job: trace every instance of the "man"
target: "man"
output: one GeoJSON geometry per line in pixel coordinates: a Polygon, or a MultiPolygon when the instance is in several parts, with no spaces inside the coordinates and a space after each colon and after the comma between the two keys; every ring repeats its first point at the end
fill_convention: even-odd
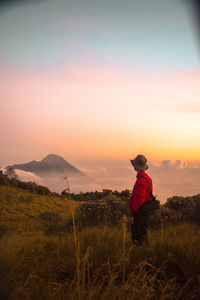
{"type": "Polygon", "coordinates": [[[131,216],[129,220],[131,224],[132,240],[136,245],[140,245],[144,242],[148,243],[147,242],[147,224],[148,218],[140,213],[139,209],[144,203],[152,200],[150,192],[150,189],[152,193],[152,180],[145,171],[148,169],[147,160],[145,156],[140,154],[135,159],[131,160],[132,165],[137,173],[137,179],[132,191],[131,198],[129,204],[129,208],[131,212],[131,216]]]}

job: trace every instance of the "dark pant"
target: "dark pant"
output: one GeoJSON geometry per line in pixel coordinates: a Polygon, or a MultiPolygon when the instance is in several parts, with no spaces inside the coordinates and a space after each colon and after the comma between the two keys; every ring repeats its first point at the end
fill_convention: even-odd
{"type": "Polygon", "coordinates": [[[141,245],[143,242],[147,243],[148,239],[147,238],[147,231],[148,221],[148,217],[141,216],[137,215],[139,216],[134,217],[134,224],[131,225],[132,240],[134,244],[139,245],[141,245]]]}

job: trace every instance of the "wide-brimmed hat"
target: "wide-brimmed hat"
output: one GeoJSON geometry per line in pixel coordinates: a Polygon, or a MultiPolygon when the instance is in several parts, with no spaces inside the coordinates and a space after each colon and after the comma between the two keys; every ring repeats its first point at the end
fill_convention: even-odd
{"type": "Polygon", "coordinates": [[[144,171],[148,169],[147,160],[145,156],[141,154],[139,155],[137,155],[135,159],[131,160],[130,160],[132,165],[136,168],[142,171],[144,171]]]}

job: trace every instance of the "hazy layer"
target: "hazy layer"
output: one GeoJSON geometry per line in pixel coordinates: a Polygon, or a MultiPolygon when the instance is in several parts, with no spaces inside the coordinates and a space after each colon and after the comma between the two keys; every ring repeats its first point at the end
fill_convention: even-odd
{"type": "MultiPolygon", "coordinates": [[[[200,162],[184,162],[180,160],[176,161],[165,160],[160,162],[156,161],[149,163],[149,169],[147,172],[153,179],[154,192],[162,202],[165,202],[167,198],[175,195],[188,196],[200,193],[200,189],[199,185],[200,179],[200,162]]],[[[120,162],[116,161],[113,163],[104,162],[98,163],[94,166],[83,167],[79,168],[90,177],[90,179],[72,178],[68,178],[71,191],[76,193],[90,191],[100,191],[103,189],[111,189],[120,191],[126,189],[132,190],[134,184],[136,179],[136,174],[131,165],[128,161],[124,161],[120,162]]],[[[62,171],[60,175],[55,178],[48,179],[43,179],[29,172],[25,172],[17,169],[16,171],[21,180],[28,181],[34,181],[39,184],[46,185],[53,191],[60,192],[66,188],[66,183],[64,180],[62,171]]]]}

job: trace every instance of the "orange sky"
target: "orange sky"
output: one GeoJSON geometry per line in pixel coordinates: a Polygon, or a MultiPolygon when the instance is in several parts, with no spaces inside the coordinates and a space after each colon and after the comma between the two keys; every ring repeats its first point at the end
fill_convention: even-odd
{"type": "MultiPolygon", "coordinates": [[[[69,162],[97,179],[90,185],[84,187],[84,191],[105,188],[122,189],[131,187],[136,176],[128,160],[140,153],[144,154],[150,161],[149,173],[155,181],[155,190],[162,199],[175,194],[191,195],[199,192],[200,168],[200,87],[199,48],[195,15],[191,13],[197,9],[194,5],[185,5],[184,1],[137,0],[105,1],[77,1],[50,0],[46,1],[25,1],[20,4],[16,1],[6,1],[1,5],[0,34],[1,39],[0,48],[0,167],[18,163],[23,163],[33,160],[40,160],[50,153],[61,155],[69,162]],[[158,163],[157,168],[151,161],[158,163]],[[188,165],[182,161],[191,161],[188,165]]],[[[80,191],[83,187],[74,182],[74,190],[80,191]]]]}
{"type": "Polygon", "coordinates": [[[122,160],[132,157],[138,153],[145,153],[151,160],[171,159],[200,160],[200,125],[199,121],[200,107],[200,72],[169,72],[165,73],[145,72],[132,72],[127,69],[118,69],[113,66],[93,67],[89,65],[61,64],[40,71],[28,68],[13,67],[1,62],[0,89],[2,101],[1,108],[2,149],[2,161],[14,157],[18,161],[39,158],[49,153],[58,153],[70,159],[86,159],[91,158],[118,159],[122,160]]]}

